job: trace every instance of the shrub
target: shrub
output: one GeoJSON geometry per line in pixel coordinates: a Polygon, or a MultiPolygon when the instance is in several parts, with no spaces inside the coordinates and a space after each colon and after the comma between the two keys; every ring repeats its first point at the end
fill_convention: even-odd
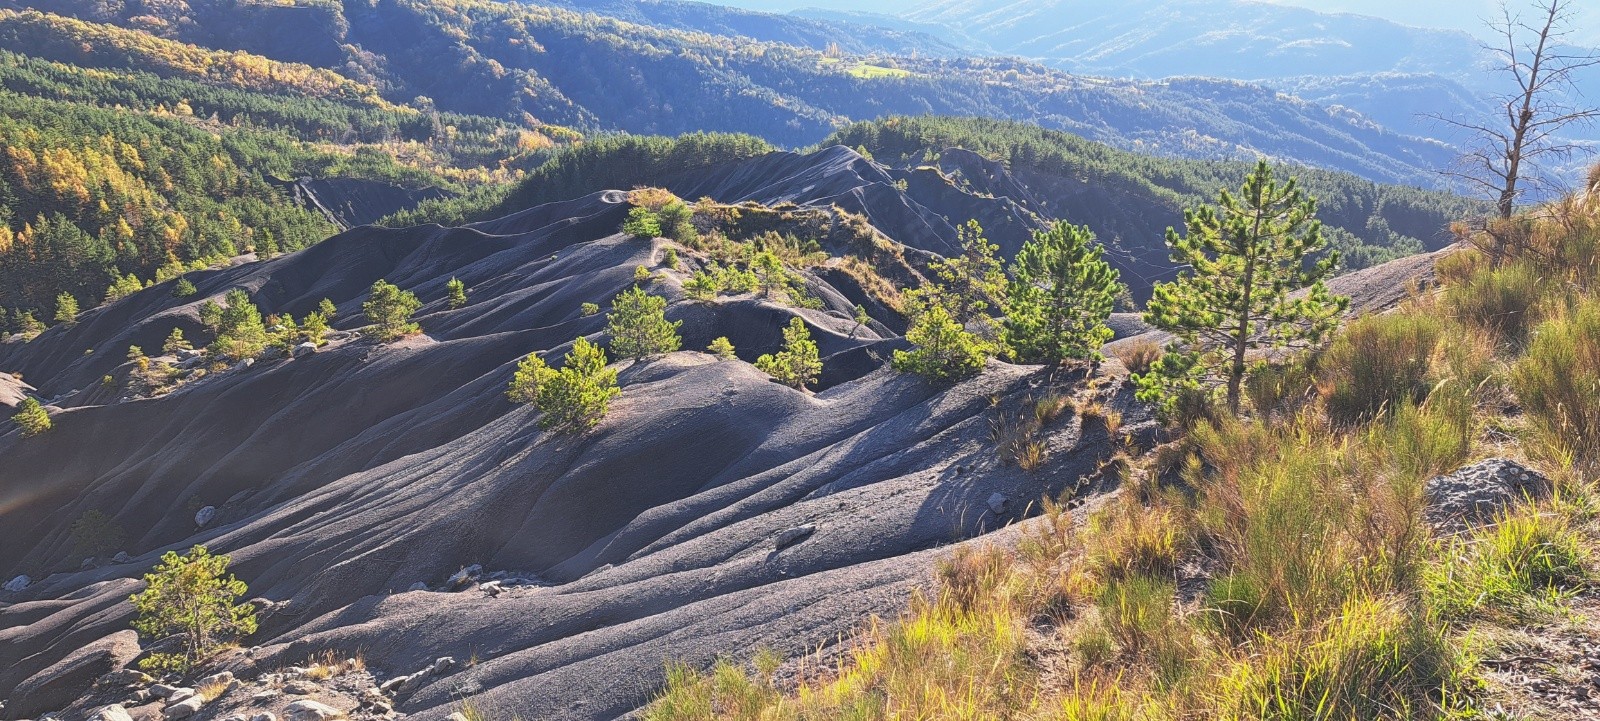
{"type": "Polygon", "coordinates": [[[696,271],[690,278],[683,283],[683,289],[690,298],[699,301],[708,301],[714,298],[721,291],[721,285],[718,278],[715,274],[704,271],[696,271]]]}
{"type": "Polygon", "coordinates": [[[800,317],[793,317],[783,332],[784,343],[783,350],[776,354],[764,354],[757,359],[755,366],[780,382],[797,389],[803,389],[819,377],[822,367],[817,346],[811,338],[808,327],[800,317]]]}
{"type": "Polygon", "coordinates": [[[73,543],[73,554],[80,557],[102,556],[117,550],[125,542],[125,532],[110,516],[96,508],[83,513],[70,527],[69,535],[73,543]]]}
{"type": "Polygon", "coordinates": [[[130,598],[137,616],[133,623],[134,628],[147,638],[162,639],[174,635],[181,637],[182,653],[155,653],[140,662],[142,669],[171,670],[186,673],[234,638],[247,635],[257,630],[254,609],[250,604],[235,602],[249,590],[245,583],[226,572],[231,559],[227,556],[211,555],[204,545],[196,545],[185,556],[169,550],[152,572],[143,576],[147,588],[130,598]]]}
{"type": "Polygon", "coordinates": [[[735,348],[728,338],[724,337],[718,337],[711,342],[706,351],[720,360],[731,360],[735,359],[735,348]]]}
{"type": "Polygon", "coordinates": [[[464,283],[457,278],[453,277],[446,283],[446,292],[447,304],[450,309],[458,309],[465,306],[468,301],[466,287],[464,283]]]}
{"type": "Polygon", "coordinates": [[[381,279],[373,283],[368,300],[364,302],[363,309],[373,326],[373,332],[381,342],[389,342],[420,331],[417,324],[411,322],[411,316],[423,305],[412,292],[403,290],[381,279]]]}
{"type": "Polygon", "coordinates": [[[1545,290],[1544,274],[1534,265],[1524,261],[1476,273],[1466,280],[1448,288],[1443,295],[1443,304],[1446,312],[1465,323],[1488,331],[1502,344],[1518,350],[1527,341],[1529,331],[1537,319],[1537,310],[1545,290]]]}
{"type": "Polygon", "coordinates": [[[1421,403],[1429,391],[1431,360],[1446,326],[1436,317],[1420,313],[1396,313],[1364,317],[1348,325],[1320,360],[1318,384],[1331,421],[1346,425],[1367,421],[1403,403],[1421,403]]]}
{"type": "Polygon", "coordinates": [[[647,284],[653,279],[653,275],[649,269],[642,265],[638,265],[635,269],[633,276],[634,283],[640,285],[647,284]]]}
{"type": "Polygon", "coordinates": [[[198,291],[192,282],[186,278],[179,278],[172,288],[171,295],[176,298],[183,298],[195,295],[198,291]]]}
{"type": "Polygon", "coordinates": [[[317,311],[330,321],[336,318],[338,314],[337,308],[330,299],[324,298],[319,303],[317,311]]]}
{"type": "Polygon", "coordinates": [[[17,405],[17,410],[12,419],[21,430],[23,437],[30,437],[39,435],[51,429],[53,425],[48,413],[40,402],[36,398],[29,397],[24,399],[17,405]]]}
{"type": "Polygon", "coordinates": [[[1600,300],[1587,300],[1568,312],[1541,325],[1523,357],[1514,364],[1510,372],[1510,383],[1526,413],[1541,452],[1558,464],[1575,466],[1587,477],[1600,477],[1600,300]]]}
{"type": "Polygon", "coordinates": [[[1142,339],[1121,344],[1112,351],[1114,356],[1118,359],[1131,374],[1138,375],[1146,374],[1160,357],[1163,351],[1160,345],[1151,340],[1142,339]]]}
{"type": "Polygon", "coordinates": [[[611,337],[610,348],[619,358],[641,359],[678,350],[682,343],[677,331],[683,321],[672,322],[665,319],[666,298],[647,293],[640,288],[634,287],[622,292],[613,299],[612,309],[607,318],[607,330],[611,337]]]}
{"type": "Polygon", "coordinates": [[[669,247],[663,251],[663,258],[662,265],[669,269],[675,270],[679,267],[680,259],[676,249],[669,247]]]}

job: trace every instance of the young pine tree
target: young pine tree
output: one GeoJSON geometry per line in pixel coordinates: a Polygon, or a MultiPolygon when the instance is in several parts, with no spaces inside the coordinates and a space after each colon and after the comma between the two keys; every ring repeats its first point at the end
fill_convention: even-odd
{"type": "Polygon", "coordinates": [[[172,288],[171,295],[176,298],[181,298],[193,296],[198,292],[197,289],[191,281],[186,278],[180,277],[172,288]]]}
{"type": "Polygon", "coordinates": [[[380,279],[373,284],[368,300],[362,306],[369,320],[373,325],[373,332],[381,342],[390,342],[419,331],[419,327],[411,321],[411,317],[422,305],[414,294],[380,279]]]}
{"type": "Polygon", "coordinates": [[[531,353],[519,363],[506,392],[508,399],[517,404],[538,404],[541,390],[557,372],[549,367],[537,353],[531,353]]]}
{"type": "Polygon", "coordinates": [[[780,382],[797,389],[803,389],[817,380],[822,369],[818,347],[812,339],[808,328],[802,319],[796,315],[783,331],[784,347],[778,354],[763,354],[756,361],[756,367],[780,382]]]}
{"type": "Polygon", "coordinates": [[[32,311],[19,311],[15,323],[17,332],[30,339],[44,331],[45,327],[43,323],[36,319],[32,311]]]}
{"type": "Polygon", "coordinates": [[[190,342],[185,338],[181,328],[175,327],[163,343],[162,352],[169,355],[176,355],[178,352],[192,349],[190,342]]]}
{"type": "Polygon", "coordinates": [[[958,229],[958,237],[961,251],[960,255],[934,262],[933,269],[939,280],[937,287],[937,300],[957,323],[964,325],[978,321],[987,321],[989,308],[993,302],[1002,298],[1005,291],[1005,277],[996,254],[998,246],[989,242],[984,236],[982,227],[974,220],[970,220],[958,229]]]}
{"type": "Polygon", "coordinates": [[[326,343],[325,337],[329,331],[329,326],[326,316],[320,311],[314,311],[307,316],[300,329],[301,336],[306,342],[310,342],[319,347],[326,343]]]}
{"type": "Polygon", "coordinates": [[[13,421],[18,425],[21,430],[23,437],[32,437],[43,433],[51,429],[53,425],[48,413],[40,402],[36,398],[28,397],[17,405],[17,410],[13,417],[13,421]]]}
{"type": "Polygon", "coordinates": [[[56,310],[54,316],[56,322],[64,324],[71,324],[76,322],[76,318],[79,313],[79,303],[71,293],[61,292],[56,299],[56,310]]]}
{"type": "Polygon", "coordinates": [[[152,639],[161,639],[176,635],[182,639],[181,653],[155,653],[140,662],[140,666],[148,670],[173,670],[182,673],[191,670],[230,640],[253,633],[257,627],[253,605],[236,601],[248,591],[246,584],[227,572],[230,557],[210,554],[204,546],[196,545],[185,556],[169,550],[150,574],[143,576],[147,588],[130,598],[137,615],[132,625],[140,634],[152,639]]]}
{"type": "Polygon", "coordinates": [[[540,423],[542,428],[566,432],[585,430],[596,426],[608,411],[610,401],[621,393],[617,383],[617,371],[607,367],[607,359],[604,350],[581,337],[576,339],[560,370],[552,375],[547,375],[538,390],[537,405],[543,413],[540,423]]]}
{"type": "Polygon", "coordinates": [[[706,351],[720,360],[718,361],[731,360],[735,358],[735,348],[731,342],[727,337],[718,337],[711,342],[706,351]]]}
{"type": "Polygon", "coordinates": [[[464,283],[457,278],[452,277],[447,283],[446,288],[448,308],[453,309],[458,309],[465,306],[468,301],[466,287],[464,283]]]}
{"type": "Polygon", "coordinates": [[[647,293],[635,286],[614,297],[612,309],[607,318],[607,330],[611,337],[610,348],[619,359],[625,358],[640,359],[679,350],[681,343],[677,330],[683,321],[670,322],[665,319],[666,298],[647,293]]]}
{"type": "Polygon", "coordinates": [[[1246,180],[1238,197],[1223,189],[1218,205],[1185,211],[1186,235],[1169,228],[1166,239],[1176,264],[1190,268],[1171,283],[1158,283],[1144,317],[1148,324],[1173,333],[1184,345],[1182,352],[1198,355],[1198,360],[1157,364],[1186,369],[1182,378],[1155,371],[1137,378],[1140,399],[1169,405],[1173,383],[1190,386],[1196,372],[1225,386],[1228,408],[1238,412],[1248,350],[1265,346],[1281,347],[1316,342],[1335,326],[1349,299],[1331,295],[1322,282],[1333,273],[1339,258],[1335,251],[1313,264],[1306,260],[1326,247],[1313,200],[1302,193],[1293,178],[1280,185],[1264,160],[1246,180]],[[1310,286],[1305,296],[1291,299],[1291,291],[1310,286]]]}
{"type": "Polygon", "coordinates": [[[1091,232],[1086,228],[1059,221],[1048,230],[1036,232],[1017,254],[1005,303],[1004,338],[1011,351],[1024,362],[1054,365],[1069,359],[1099,359],[1098,349],[1114,334],[1104,325],[1122,288],[1117,272],[1104,260],[1091,232]]]}
{"type": "Polygon", "coordinates": [[[911,350],[895,350],[891,365],[898,371],[918,374],[935,380],[943,381],[960,379],[979,372],[992,352],[992,346],[986,341],[965,329],[938,298],[915,290],[907,297],[907,310],[911,320],[905,338],[915,347],[911,350]]]}
{"type": "MultiPolygon", "coordinates": [[[[242,288],[234,288],[225,294],[223,306],[216,307],[216,338],[210,347],[215,354],[233,360],[241,360],[259,355],[266,347],[270,339],[259,310],[242,288]]],[[[206,309],[202,306],[202,320],[206,321],[206,309]]]]}
{"type": "Polygon", "coordinates": [[[326,320],[330,321],[336,318],[338,313],[337,309],[333,302],[328,298],[324,298],[319,303],[317,311],[323,315],[326,320]]]}
{"type": "Polygon", "coordinates": [[[660,221],[656,214],[647,208],[641,207],[634,207],[630,211],[622,226],[622,232],[635,237],[649,239],[660,237],[662,233],[660,221]]]}

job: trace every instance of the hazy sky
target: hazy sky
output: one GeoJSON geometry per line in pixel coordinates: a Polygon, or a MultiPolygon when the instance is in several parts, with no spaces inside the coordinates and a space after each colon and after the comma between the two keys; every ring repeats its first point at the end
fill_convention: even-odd
{"type": "MultiPolygon", "coordinates": [[[[1259,0],[1332,12],[1350,12],[1381,17],[1414,26],[1459,29],[1480,34],[1484,30],[1482,19],[1497,14],[1499,0],[1259,0]]],[[[923,0],[707,0],[721,4],[772,11],[786,11],[801,7],[820,7],[893,13],[923,4],[923,0]]],[[[1576,29],[1575,36],[1590,44],[1600,45],[1600,2],[1580,0],[1574,4],[1582,8],[1582,27],[1576,29]]],[[[1533,0],[1513,0],[1513,5],[1531,4],[1533,0]]]]}

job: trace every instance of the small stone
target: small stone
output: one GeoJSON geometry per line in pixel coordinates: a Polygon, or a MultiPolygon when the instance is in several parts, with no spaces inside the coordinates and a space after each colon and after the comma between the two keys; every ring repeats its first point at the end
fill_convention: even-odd
{"type": "Polygon", "coordinates": [[[152,695],[158,698],[165,699],[169,697],[180,688],[171,685],[162,683],[153,685],[149,689],[152,695]]]}
{"type": "Polygon", "coordinates": [[[281,695],[279,691],[271,689],[267,689],[256,693],[251,696],[252,703],[263,703],[271,700],[281,695]]]}
{"type": "Polygon", "coordinates": [[[1461,468],[1451,473],[1430,479],[1425,485],[1426,505],[1424,514],[1429,523],[1442,530],[1457,531],[1489,521],[1515,503],[1548,495],[1551,487],[1549,480],[1514,461],[1502,458],[1493,458],[1461,468]]]}
{"type": "Polygon", "coordinates": [[[277,721],[276,717],[273,713],[267,712],[263,712],[253,717],[250,721],[277,721]]]}
{"type": "Polygon", "coordinates": [[[310,342],[306,342],[295,346],[292,352],[292,357],[297,358],[301,358],[313,354],[317,352],[317,347],[315,343],[310,342]]]}
{"type": "Polygon", "coordinates": [[[213,520],[218,510],[213,506],[208,505],[198,510],[195,515],[194,520],[196,525],[203,528],[213,520]]]}
{"type": "Polygon", "coordinates": [[[196,696],[197,692],[192,688],[184,687],[175,689],[172,693],[168,695],[166,700],[170,703],[177,703],[196,696]]]}
{"type": "Polygon", "coordinates": [[[308,699],[303,699],[291,703],[284,709],[285,721],[328,721],[345,715],[336,709],[316,701],[308,699]]]}
{"type": "Polygon", "coordinates": [[[775,539],[774,544],[776,550],[781,550],[804,540],[813,534],[816,529],[815,524],[806,524],[801,526],[787,529],[779,533],[775,539]]]}
{"type": "Polygon", "coordinates": [[[80,569],[93,569],[96,565],[96,557],[85,557],[80,564],[80,569]]]}
{"type": "Polygon", "coordinates": [[[232,714],[221,718],[219,721],[247,721],[246,717],[242,714],[232,714]]]}
{"type": "Polygon", "coordinates": [[[428,585],[424,582],[419,581],[412,584],[408,587],[408,591],[424,591],[428,590],[428,585]]]}
{"type": "Polygon", "coordinates": [[[1009,498],[1003,494],[996,492],[991,495],[987,500],[987,505],[992,512],[997,515],[1005,513],[1009,506],[1009,498]]]}
{"type": "Polygon", "coordinates": [[[453,667],[455,663],[453,657],[446,656],[436,659],[429,672],[436,675],[445,673],[453,667]]]}
{"type": "Polygon", "coordinates": [[[117,563],[125,563],[131,560],[131,558],[127,552],[123,551],[119,551],[114,555],[112,560],[117,563]]]}
{"type": "Polygon", "coordinates": [[[197,696],[192,696],[180,702],[167,706],[163,711],[163,718],[168,719],[175,719],[186,718],[198,712],[205,703],[204,698],[197,696]]]}
{"type": "Polygon", "coordinates": [[[403,676],[399,676],[382,682],[378,687],[381,693],[392,694],[397,692],[400,687],[407,681],[409,677],[403,676]]]}
{"type": "Polygon", "coordinates": [[[310,695],[316,693],[318,689],[317,685],[313,683],[305,681],[295,681],[286,685],[284,689],[286,693],[297,695],[310,695]]]}
{"type": "Polygon", "coordinates": [[[181,361],[185,361],[202,357],[203,355],[203,351],[195,349],[182,349],[177,352],[176,357],[181,361]]]}
{"type": "Polygon", "coordinates": [[[459,712],[454,712],[447,716],[447,721],[468,721],[467,717],[463,714],[459,712]]]}
{"type": "Polygon", "coordinates": [[[19,592],[31,585],[32,580],[26,573],[13,578],[1,587],[8,592],[19,592]]]}

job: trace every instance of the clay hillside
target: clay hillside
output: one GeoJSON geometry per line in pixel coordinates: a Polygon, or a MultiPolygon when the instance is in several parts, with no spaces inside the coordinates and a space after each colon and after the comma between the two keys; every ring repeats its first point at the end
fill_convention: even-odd
{"type": "MultiPolygon", "coordinates": [[[[129,599],[162,552],[202,544],[227,555],[258,606],[259,630],[208,667],[257,684],[260,695],[229,693],[197,717],[275,710],[304,697],[358,714],[392,710],[427,720],[460,711],[462,701],[528,718],[612,719],[647,705],[673,662],[699,666],[768,649],[789,660],[845,639],[871,616],[895,617],[954,544],[992,534],[1040,512],[1045,498],[1081,503],[1118,487],[1114,455],[1161,434],[1118,362],[1056,370],[991,361],[975,376],[952,385],[893,370],[885,361],[906,345],[903,290],[926,281],[937,254],[960,255],[956,218],[978,218],[1007,256],[1052,219],[1019,181],[967,151],[945,151],[938,166],[901,172],[837,145],[807,154],[777,153],[675,175],[664,184],[692,205],[697,237],[722,237],[726,247],[621,233],[632,209],[670,202],[667,191],[608,189],[460,227],[356,228],[292,255],[190,273],[93,310],[30,339],[0,344],[4,404],[17,407],[26,393],[44,400],[50,431],[0,435],[0,567],[16,578],[0,596],[0,678],[6,718],[77,717],[113,700],[148,718],[171,705],[147,689],[129,702],[112,673],[151,649],[132,632],[129,599]],[[685,350],[615,364],[621,393],[592,432],[541,431],[535,409],[508,401],[506,387],[528,353],[559,359],[579,337],[605,344],[610,299],[635,286],[664,298],[685,350]],[[199,343],[212,337],[203,307],[237,288],[266,316],[306,318],[327,298],[336,309],[324,345],[301,343],[235,362],[193,350],[159,351],[175,329],[199,343]],[[789,290],[689,296],[684,286],[746,244],[794,245],[798,236],[816,240],[782,252],[789,290]],[[800,319],[820,349],[821,375],[808,391],[777,384],[751,362],[780,350],[789,320],[800,319]],[[420,332],[386,344],[375,339],[362,305],[379,279],[417,294],[420,332]],[[1006,419],[1030,413],[1047,394],[1070,412],[1031,431],[1043,463],[1022,464],[996,447],[1006,419]],[[283,688],[282,668],[306,668],[315,656],[342,675],[283,688]],[[718,337],[732,342],[734,359],[701,352],[718,337]],[[464,304],[448,299],[452,279],[468,289],[464,304]],[[87,552],[85,536],[116,539],[87,552]],[[947,182],[954,173],[986,184],[947,182]]],[[[1379,266],[1332,281],[1363,312],[1385,309],[1429,282],[1434,254],[1379,266]]],[[[1131,313],[1112,318],[1120,338],[1147,332],[1131,313]]]]}

